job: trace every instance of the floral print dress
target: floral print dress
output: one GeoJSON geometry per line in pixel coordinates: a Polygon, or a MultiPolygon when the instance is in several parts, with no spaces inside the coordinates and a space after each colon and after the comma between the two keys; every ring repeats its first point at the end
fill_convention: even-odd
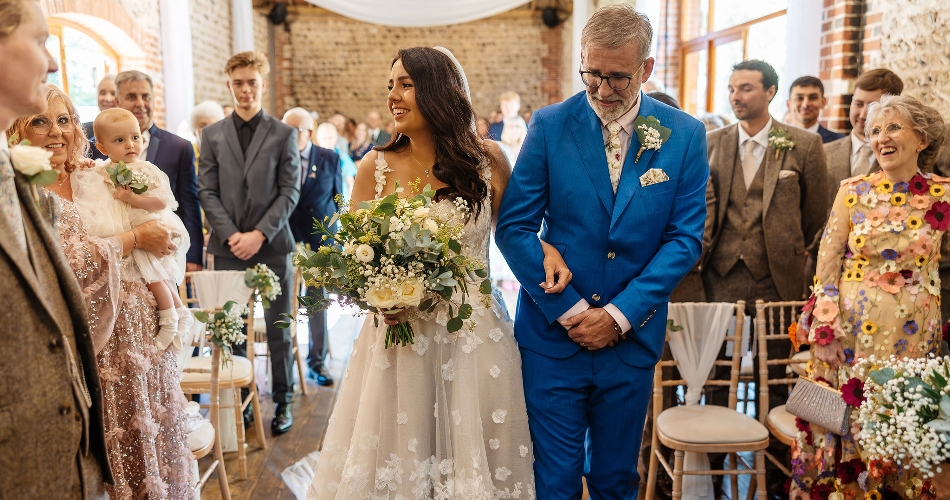
{"type": "MultiPolygon", "coordinates": [[[[855,360],[875,356],[922,357],[939,352],[941,328],[938,265],[941,247],[950,221],[950,179],[918,172],[909,182],[891,183],[881,171],[842,182],[820,243],[812,297],[805,306],[797,334],[800,341],[825,346],[836,338],[844,348],[846,363],[836,372],[814,357],[808,366],[809,376],[841,388],[846,401],[853,405],[860,404],[862,381],[852,379],[855,360]]],[[[840,437],[797,418],[798,441],[793,446],[791,498],[801,498],[845,500],[871,498],[917,498],[930,492],[930,484],[914,470],[862,461],[857,435],[860,430],[855,422],[849,435],[840,437]]]]}

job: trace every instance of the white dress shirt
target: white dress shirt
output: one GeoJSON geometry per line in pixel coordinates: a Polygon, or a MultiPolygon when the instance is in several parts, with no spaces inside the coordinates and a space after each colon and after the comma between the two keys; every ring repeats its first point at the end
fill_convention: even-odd
{"type": "Polygon", "coordinates": [[[816,121],[814,125],[805,129],[806,130],[813,133],[818,134],[819,126],[820,128],[820,123],[816,121]]]}

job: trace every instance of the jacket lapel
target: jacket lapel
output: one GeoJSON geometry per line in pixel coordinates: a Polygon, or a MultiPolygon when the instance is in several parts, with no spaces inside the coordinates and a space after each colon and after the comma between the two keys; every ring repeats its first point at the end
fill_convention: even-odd
{"type": "MultiPolygon", "coordinates": [[[[763,217],[767,215],[772,197],[777,183],[780,171],[789,150],[785,149],[779,150],[776,158],[776,150],[770,146],[766,148],[767,149],[762,167],[764,176],[763,179],[764,183],[763,190],[763,217]]],[[[787,128],[773,119],[771,123],[772,129],[776,129],[788,132],[787,128]]]]}
{"type": "Polygon", "coordinates": [[[736,160],[738,152],[738,130],[739,124],[734,124],[721,135],[719,147],[720,154],[716,161],[718,164],[724,166],[720,170],[718,178],[719,192],[715,194],[718,201],[717,220],[717,227],[721,227],[721,223],[724,219],[729,196],[731,192],[731,185],[738,163],[736,160]]]}
{"type": "Polygon", "coordinates": [[[614,207],[614,196],[609,176],[600,119],[593,111],[586,99],[578,100],[578,107],[573,114],[576,119],[572,126],[572,134],[584,165],[596,192],[608,214],[612,214],[614,207]]]}
{"type": "Polygon", "coordinates": [[[224,134],[230,150],[241,166],[245,164],[244,158],[245,158],[240,145],[234,120],[229,117],[225,121],[223,129],[224,129],[224,134]]]}
{"type": "Polygon", "coordinates": [[[153,123],[149,130],[150,137],[149,141],[149,145],[146,158],[149,162],[154,164],[159,148],[161,140],[161,130],[153,123]]]}
{"type": "Polygon", "coordinates": [[[265,112],[261,118],[251,142],[248,147],[244,162],[244,166],[245,176],[248,171],[256,156],[260,150],[264,140],[267,136],[272,124],[272,120],[265,112]]]}
{"type": "MultiPolygon", "coordinates": [[[[620,217],[634,195],[640,187],[639,177],[648,171],[655,152],[654,150],[645,150],[642,154],[638,163],[636,160],[637,154],[641,146],[634,130],[624,162],[616,198],[616,203],[612,214],[611,229],[620,217]]],[[[640,95],[641,105],[637,116],[650,117],[655,108],[651,100],[641,93],[640,95]]]]}

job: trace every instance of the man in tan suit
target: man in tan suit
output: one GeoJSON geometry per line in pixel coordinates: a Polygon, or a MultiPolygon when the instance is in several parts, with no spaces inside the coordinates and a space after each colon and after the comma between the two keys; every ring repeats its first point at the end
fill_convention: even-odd
{"type": "Polygon", "coordinates": [[[866,116],[869,104],[879,101],[884,94],[900,95],[903,89],[903,83],[899,76],[889,70],[881,68],[865,72],[856,80],[849,115],[852,131],[848,136],[823,145],[829,173],[829,206],[833,201],[842,181],[853,176],[865,174],[880,170],[864,134],[866,116]]]}
{"type": "MultiPolygon", "coordinates": [[[[707,133],[711,193],[715,207],[711,246],[705,257],[702,273],[707,299],[712,302],[748,301],[750,314],[756,299],[771,301],[802,299],[806,292],[804,284],[806,248],[825,223],[829,204],[827,196],[827,174],[820,136],[775,120],[769,115],[768,106],[777,91],[778,79],[774,69],[765,61],[749,60],[735,65],[728,86],[731,104],[739,123],[707,133]]],[[[770,387],[770,407],[784,404],[788,395],[784,387],[770,387]]],[[[769,357],[788,357],[791,346],[774,342],[769,357]]],[[[713,390],[708,393],[712,403],[725,404],[727,392],[713,390]]],[[[777,369],[771,376],[784,377],[784,369],[777,369]]],[[[717,373],[717,377],[728,377],[728,373],[717,373]]]]}
{"type": "MultiPolygon", "coordinates": [[[[102,395],[83,297],[73,272],[66,261],[59,240],[37,208],[27,179],[14,170],[4,132],[17,117],[42,113],[46,108],[46,74],[58,69],[43,45],[49,33],[37,0],[0,0],[0,282],[3,286],[5,321],[0,322],[0,345],[4,346],[0,362],[0,499],[106,499],[105,483],[112,483],[103,427],[102,395]]],[[[169,231],[152,222],[138,232],[142,248],[149,250],[168,246],[171,241],[169,231]]]]}

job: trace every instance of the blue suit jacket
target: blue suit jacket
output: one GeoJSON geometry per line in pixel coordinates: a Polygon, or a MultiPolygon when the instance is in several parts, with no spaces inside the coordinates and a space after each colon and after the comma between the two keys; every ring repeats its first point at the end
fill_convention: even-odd
{"type": "Polygon", "coordinates": [[[334,214],[339,208],[334,199],[335,195],[342,194],[343,188],[342,173],[339,167],[339,155],[331,150],[312,145],[305,178],[301,187],[298,204],[290,216],[289,223],[295,241],[307,244],[314,250],[321,245],[321,235],[314,234],[314,219],[321,220],[334,214]]]}
{"type": "Polygon", "coordinates": [[[843,135],[832,131],[820,125],[819,126],[817,131],[820,136],[823,144],[826,143],[832,142],[845,136],[843,135]]]}
{"type": "MultiPolygon", "coordinates": [[[[188,233],[191,244],[186,256],[186,262],[201,264],[204,241],[203,237],[200,206],[197,191],[196,161],[193,145],[188,141],[172,133],[158,127],[153,123],[149,130],[150,138],[146,160],[155,165],[168,176],[172,191],[180,207],[174,212],[183,222],[188,233]]],[[[108,159],[95,146],[93,139],[91,149],[94,159],[108,159]]]]}
{"type": "Polygon", "coordinates": [[[618,307],[633,327],[625,339],[614,347],[623,361],[636,367],[652,367],[660,358],[664,345],[669,294],[700,257],[706,211],[705,196],[708,173],[705,126],[688,115],[641,94],[640,116],[654,116],[673,133],[659,151],[647,150],[635,164],[639,143],[635,136],[630,144],[617,194],[612,193],[600,121],[582,91],[564,102],[541,109],[531,118],[528,133],[499,213],[497,243],[522,287],[514,330],[520,347],[554,358],[567,358],[581,349],[556,320],[582,298],[598,308],[610,303],[618,307]],[[537,284],[544,281],[543,256],[537,233],[543,222],[542,238],[559,249],[573,275],[573,280],[561,294],[545,294],[537,284]],[[650,169],[662,169],[670,180],[643,187],[638,179],[650,169]]]}
{"type": "Polygon", "coordinates": [[[500,121],[500,122],[489,125],[489,135],[492,140],[499,141],[501,140],[501,136],[504,128],[504,121],[500,121]]]}

